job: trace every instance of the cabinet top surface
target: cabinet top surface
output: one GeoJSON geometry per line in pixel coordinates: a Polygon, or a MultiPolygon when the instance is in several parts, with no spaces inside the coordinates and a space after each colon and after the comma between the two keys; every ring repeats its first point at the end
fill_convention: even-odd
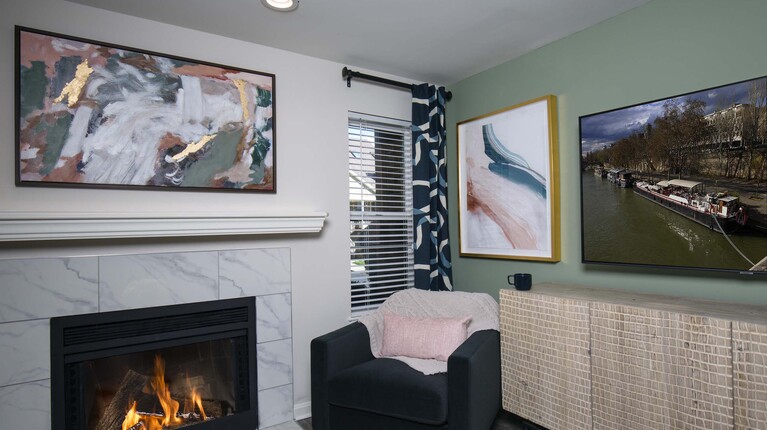
{"type": "Polygon", "coordinates": [[[639,293],[628,291],[573,285],[553,284],[543,283],[534,285],[530,291],[520,291],[512,289],[500,289],[500,298],[510,294],[529,295],[540,295],[561,298],[615,304],[681,313],[699,315],[708,317],[749,322],[761,324],[767,324],[767,306],[730,303],[659,294],[639,293]]]}

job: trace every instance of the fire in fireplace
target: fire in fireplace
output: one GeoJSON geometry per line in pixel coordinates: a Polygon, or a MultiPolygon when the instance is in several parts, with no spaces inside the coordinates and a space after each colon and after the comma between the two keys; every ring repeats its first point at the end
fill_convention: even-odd
{"type": "Polygon", "coordinates": [[[233,374],[231,342],[225,340],[197,343],[180,347],[122,355],[84,362],[85,377],[83,384],[86,393],[90,393],[85,428],[89,430],[152,430],[171,429],[220,418],[235,412],[234,385],[228,375],[233,374]]]}
{"type": "Polygon", "coordinates": [[[246,298],[55,318],[51,319],[52,409],[52,430],[160,430],[194,426],[195,430],[257,427],[257,404],[255,352],[255,298],[246,298]]]}

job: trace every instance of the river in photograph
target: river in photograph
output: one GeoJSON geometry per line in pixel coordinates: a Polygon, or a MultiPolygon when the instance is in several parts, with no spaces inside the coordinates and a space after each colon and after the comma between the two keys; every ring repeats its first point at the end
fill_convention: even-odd
{"type": "MultiPolygon", "coordinates": [[[[595,176],[590,170],[582,173],[583,195],[584,239],[584,260],[594,262],[627,263],[737,270],[748,270],[753,266],[737,252],[724,236],[638,195],[630,188],[626,189],[617,187],[606,179],[595,176]]],[[[736,247],[755,264],[762,260],[767,254],[767,236],[746,232],[728,235],[736,247]]]]}

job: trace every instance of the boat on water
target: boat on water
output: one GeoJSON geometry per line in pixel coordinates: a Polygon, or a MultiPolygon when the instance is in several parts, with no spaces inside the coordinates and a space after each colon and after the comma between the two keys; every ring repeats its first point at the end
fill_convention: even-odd
{"type": "Polygon", "coordinates": [[[735,232],[745,225],[748,219],[746,210],[739,202],[738,197],[726,195],[725,193],[706,193],[704,184],[700,182],[678,179],[660,181],[655,184],[643,181],[637,182],[634,187],[635,193],[655,203],[720,233],[731,233],[735,232]]]}
{"type": "Polygon", "coordinates": [[[606,176],[609,182],[613,182],[614,184],[618,179],[618,173],[624,169],[616,168],[612,168],[614,169],[609,169],[606,176]]]}
{"type": "Polygon", "coordinates": [[[618,181],[615,183],[620,187],[625,188],[629,188],[633,187],[634,183],[635,183],[632,172],[627,170],[618,173],[618,181]]]}
{"type": "Polygon", "coordinates": [[[613,168],[608,171],[606,175],[608,181],[613,182],[616,186],[624,188],[630,188],[634,185],[633,172],[627,169],[619,168],[613,168]]]}
{"type": "Polygon", "coordinates": [[[598,166],[594,168],[594,175],[598,177],[603,178],[607,177],[607,171],[604,167],[598,166]]]}

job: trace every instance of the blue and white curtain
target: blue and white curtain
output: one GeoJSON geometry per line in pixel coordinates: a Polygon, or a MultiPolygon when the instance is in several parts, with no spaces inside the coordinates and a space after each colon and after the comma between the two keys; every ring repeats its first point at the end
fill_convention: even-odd
{"type": "Polygon", "coordinates": [[[448,238],[447,185],[447,171],[445,153],[445,113],[446,93],[445,88],[422,84],[413,87],[412,97],[412,118],[413,172],[415,287],[420,289],[437,291],[442,290],[452,290],[452,271],[448,238]]]}

